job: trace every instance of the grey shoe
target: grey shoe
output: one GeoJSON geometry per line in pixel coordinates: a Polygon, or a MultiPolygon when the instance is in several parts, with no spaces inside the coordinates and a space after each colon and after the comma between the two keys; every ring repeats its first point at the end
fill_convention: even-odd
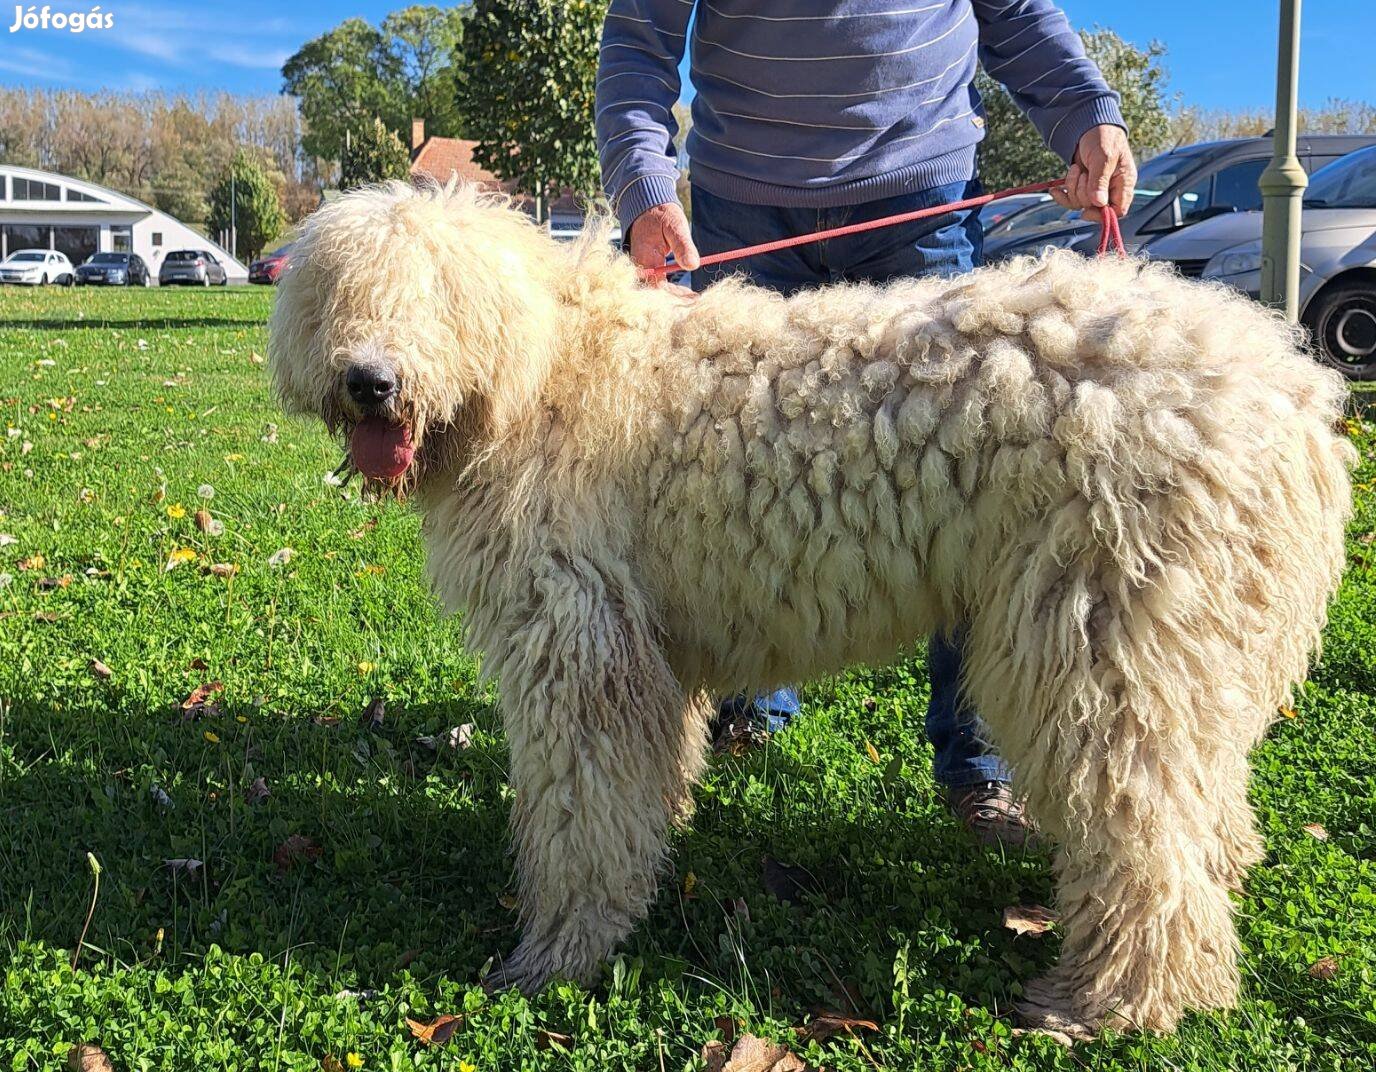
{"type": "Polygon", "coordinates": [[[1015,798],[1009,785],[1002,782],[988,782],[953,788],[948,795],[948,806],[957,819],[986,847],[1031,848],[1036,846],[1035,828],[1026,814],[1023,802],[1015,798]]]}

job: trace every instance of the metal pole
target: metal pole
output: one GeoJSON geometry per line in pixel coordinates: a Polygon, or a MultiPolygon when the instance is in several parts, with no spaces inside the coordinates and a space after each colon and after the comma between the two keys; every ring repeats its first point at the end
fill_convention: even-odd
{"type": "Polygon", "coordinates": [[[230,253],[237,258],[237,201],[236,176],[232,162],[231,179],[231,211],[230,234],[230,253]]]}
{"type": "Polygon", "coordinates": [[[1293,322],[1298,319],[1298,302],[1302,201],[1308,178],[1296,155],[1297,100],[1300,42],[1301,0],[1281,0],[1280,5],[1273,160],[1259,180],[1264,202],[1262,250],[1261,297],[1265,303],[1283,310],[1287,319],[1293,322]]]}

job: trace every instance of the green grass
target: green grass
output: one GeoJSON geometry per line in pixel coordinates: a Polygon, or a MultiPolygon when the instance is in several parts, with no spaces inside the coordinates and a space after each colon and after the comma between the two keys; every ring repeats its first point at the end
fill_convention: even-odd
{"type": "Polygon", "coordinates": [[[664,895],[598,987],[557,986],[533,1000],[476,986],[485,962],[514,945],[504,748],[492,700],[453,623],[440,620],[419,574],[416,517],[326,483],[339,453],[318,428],[278,419],[263,384],[267,292],[5,291],[0,296],[0,529],[16,540],[0,549],[0,699],[0,1069],[62,1068],[73,1042],[99,1041],[120,1069],[321,1069],[354,1054],[365,1069],[690,1069],[722,1016],[783,1040],[812,1007],[863,1008],[881,1030],[802,1051],[826,1069],[1352,1069],[1376,1067],[1376,566],[1373,425],[1350,425],[1365,457],[1350,572],[1334,610],[1324,658],[1296,709],[1256,754],[1254,793],[1270,851],[1239,902],[1246,998],[1235,1014],[1190,1017],[1174,1038],[1108,1037],[1068,1052],[1041,1038],[1015,1038],[1003,1016],[1024,982],[1054,959],[1057,938],[1017,938],[1000,926],[1004,906],[1051,897],[1047,858],[979,853],[939,806],[920,725],[927,687],[918,663],[826,681],[806,690],[809,717],[762,754],[714,761],[693,829],[678,837],[664,895]],[[818,889],[794,906],[777,901],[760,882],[765,854],[809,869],[818,889]],[[417,1046],[404,1023],[443,1013],[466,1013],[463,1026],[443,1049],[417,1046]],[[222,711],[188,722],[178,706],[195,685],[222,680],[222,711]],[[415,740],[467,722],[476,726],[471,749],[430,751],[415,740]],[[87,852],[102,864],[98,902],[76,973],[69,964],[93,892],[87,852]],[[322,852],[282,870],[273,853],[292,834],[311,839],[322,852]],[[380,732],[359,725],[358,714],[375,695],[388,701],[380,732]],[[1324,955],[1338,958],[1336,978],[1312,978],[1307,969],[1324,955]],[[197,530],[198,507],[224,525],[219,536],[197,530]],[[573,1036],[571,1050],[546,1047],[542,1030],[573,1036]],[[166,867],[164,860],[203,860],[193,875],[166,867]],[[228,579],[207,571],[211,562],[239,567],[228,579]],[[259,776],[272,795],[248,799],[259,776]],[[1328,841],[1303,832],[1320,822],[1328,841]]]}

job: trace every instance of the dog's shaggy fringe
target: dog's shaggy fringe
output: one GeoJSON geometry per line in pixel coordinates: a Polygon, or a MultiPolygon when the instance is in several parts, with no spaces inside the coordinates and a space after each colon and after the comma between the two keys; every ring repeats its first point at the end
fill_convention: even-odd
{"type": "Polygon", "coordinates": [[[426,446],[413,476],[434,583],[497,679],[511,751],[524,938],[501,977],[531,987],[558,973],[586,978],[646,912],[664,856],[666,827],[688,812],[713,692],[766,687],[900,654],[931,632],[966,626],[966,687],[1040,824],[1053,839],[1064,945],[1059,965],[1029,989],[1024,1014],[1042,1024],[1084,1031],[1104,1023],[1170,1030],[1184,1010],[1232,1006],[1238,985],[1230,897],[1262,850],[1246,795],[1247,755],[1306,670],[1342,567],[1352,448],[1336,431],[1345,388],[1304,354],[1294,330],[1242,297],[1135,260],[1023,259],[959,279],[838,286],[785,299],[738,281],[714,286],[692,304],[638,284],[631,263],[598,240],[562,248],[499,201],[464,188],[418,190],[396,185],[350,193],[311,218],[283,281],[271,325],[271,370],[285,403],[345,429],[357,418],[341,385],[348,363],[383,354],[403,383],[399,410],[426,446]]]}

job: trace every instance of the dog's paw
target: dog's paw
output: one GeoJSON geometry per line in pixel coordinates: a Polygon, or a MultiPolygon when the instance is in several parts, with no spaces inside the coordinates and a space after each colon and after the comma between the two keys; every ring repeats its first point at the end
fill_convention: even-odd
{"type": "Polygon", "coordinates": [[[541,991],[555,978],[565,978],[586,984],[596,972],[595,968],[585,971],[576,971],[553,955],[548,945],[524,940],[508,956],[500,959],[482,980],[483,987],[490,992],[514,987],[527,995],[533,995],[541,991]]]}
{"type": "Polygon", "coordinates": [[[1026,987],[1023,1000],[1014,1006],[1017,1021],[1028,1031],[1046,1035],[1064,1045],[1094,1038],[1098,1033],[1098,1024],[1075,1010],[1069,996],[1053,977],[1044,976],[1031,982],[1026,987]]]}

